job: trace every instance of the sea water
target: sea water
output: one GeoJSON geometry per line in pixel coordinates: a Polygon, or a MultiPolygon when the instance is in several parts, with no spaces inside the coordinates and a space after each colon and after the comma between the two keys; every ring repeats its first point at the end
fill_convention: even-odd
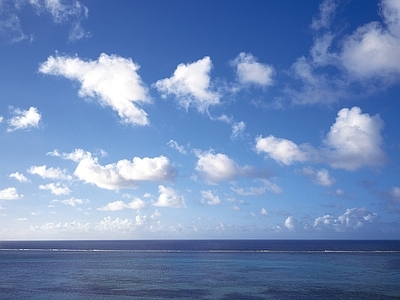
{"type": "Polygon", "coordinates": [[[176,240],[172,241],[36,241],[22,242],[0,241],[0,299],[222,299],[400,299],[400,241],[340,241],[280,240],[176,240]]]}

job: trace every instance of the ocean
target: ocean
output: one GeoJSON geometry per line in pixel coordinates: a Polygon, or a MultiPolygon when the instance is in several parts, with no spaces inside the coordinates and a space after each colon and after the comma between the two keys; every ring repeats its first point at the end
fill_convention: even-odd
{"type": "Polygon", "coordinates": [[[354,241],[322,240],[179,240],[133,241],[0,241],[0,299],[217,299],[224,300],[247,299],[389,299],[400,300],[400,241],[372,241],[358,240],[354,241]]]}

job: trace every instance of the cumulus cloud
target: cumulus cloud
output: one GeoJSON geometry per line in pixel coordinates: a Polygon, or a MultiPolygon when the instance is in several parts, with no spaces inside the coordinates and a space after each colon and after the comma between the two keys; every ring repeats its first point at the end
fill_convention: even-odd
{"type": "Polygon", "coordinates": [[[48,179],[71,180],[73,178],[69,175],[68,175],[66,171],[58,168],[49,167],[48,169],[46,165],[41,165],[43,166],[33,166],[28,169],[27,172],[31,174],[37,175],[43,178],[48,179]]]}
{"type": "Polygon", "coordinates": [[[203,152],[197,151],[196,156],[197,154],[198,159],[195,170],[199,173],[204,180],[211,184],[214,184],[220,182],[237,178],[239,176],[251,176],[254,171],[250,166],[239,167],[235,161],[224,154],[220,153],[214,153],[210,151],[203,152]]]}
{"type": "Polygon", "coordinates": [[[125,209],[139,210],[145,208],[146,204],[144,201],[139,198],[136,198],[131,201],[132,202],[126,203],[122,201],[121,200],[109,203],[106,205],[97,209],[100,211],[117,211],[125,209]]]}
{"type": "Polygon", "coordinates": [[[284,225],[288,230],[295,230],[297,228],[298,224],[298,220],[293,217],[294,216],[290,216],[285,220],[284,225]]]}
{"type": "Polygon", "coordinates": [[[39,127],[39,123],[41,119],[41,115],[39,111],[35,107],[31,107],[27,110],[22,110],[17,108],[12,110],[13,115],[15,116],[8,120],[8,124],[9,126],[7,130],[9,132],[10,132],[21,129],[28,129],[32,127],[37,128],[39,127]]]}
{"type": "Polygon", "coordinates": [[[13,187],[9,187],[11,188],[5,188],[7,189],[0,190],[0,200],[15,200],[22,199],[24,196],[18,193],[17,189],[13,187]]]}
{"type": "Polygon", "coordinates": [[[314,42],[310,50],[309,58],[301,57],[291,67],[293,77],[302,81],[302,87],[298,89],[287,88],[285,91],[295,104],[315,104],[319,103],[330,104],[339,100],[357,96],[361,94],[366,95],[383,89],[394,83],[399,83],[400,63],[397,58],[400,51],[400,6],[397,0],[381,0],[380,5],[380,11],[381,21],[373,21],[360,26],[353,32],[343,37],[332,29],[332,22],[340,2],[334,0],[326,0],[321,3],[319,15],[313,19],[311,26],[314,36],[314,42]],[[329,72],[333,67],[337,72],[329,72]],[[362,89],[359,88],[361,83],[362,89]]]}
{"type": "Polygon", "coordinates": [[[9,175],[10,178],[14,178],[19,181],[22,182],[28,182],[29,180],[30,179],[26,178],[24,174],[17,172],[13,173],[9,175]]]}
{"type": "Polygon", "coordinates": [[[171,95],[175,96],[180,106],[187,110],[191,105],[200,112],[204,113],[208,110],[209,106],[220,104],[220,96],[218,93],[211,90],[210,73],[212,66],[211,58],[207,56],[204,58],[192,63],[178,65],[172,77],[163,79],[156,82],[154,85],[164,98],[171,95]]]}
{"type": "Polygon", "coordinates": [[[118,113],[122,123],[134,125],[148,125],[149,123],[146,112],[137,106],[143,103],[147,103],[151,102],[147,88],[138,74],[139,65],[135,64],[132,60],[115,55],[109,55],[102,53],[97,61],[85,61],[77,57],[59,56],[57,55],[48,57],[47,61],[41,64],[39,68],[39,72],[57,76],[63,76],[69,79],[78,81],[81,85],[79,92],[79,97],[89,97],[96,98],[102,106],[108,106],[118,113]]]}
{"type": "Polygon", "coordinates": [[[256,138],[256,151],[259,153],[266,153],[270,157],[279,163],[286,165],[290,165],[295,162],[304,162],[309,160],[310,147],[304,144],[300,146],[289,140],[282,138],[277,138],[272,135],[267,136],[269,137],[264,137],[260,136],[256,138]]]}
{"type": "Polygon", "coordinates": [[[114,163],[108,164],[104,166],[99,163],[97,157],[93,157],[89,151],[84,154],[78,149],[73,153],[78,153],[78,155],[66,155],[75,160],[77,156],[81,158],[75,170],[74,175],[79,179],[87,183],[93,184],[100,188],[111,190],[116,190],[120,188],[134,188],[138,186],[141,181],[153,181],[157,182],[164,181],[170,181],[176,176],[176,169],[170,164],[169,159],[164,156],[162,156],[151,158],[146,157],[144,158],[134,157],[131,161],[124,159],[114,163]]]}
{"type": "Polygon", "coordinates": [[[50,184],[43,185],[39,185],[39,189],[42,190],[49,190],[52,194],[57,195],[69,195],[71,191],[67,186],[63,185],[60,183],[48,183],[50,184]]]}
{"type": "Polygon", "coordinates": [[[215,195],[209,190],[205,191],[201,191],[202,196],[201,203],[214,206],[214,205],[218,205],[221,204],[221,201],[219,197],[215,195]]]}
{"type": "Polygon", "coordinates": [[[260,212],[262,214],[260,215],[268,216],[268,211],[264,208],[262,208],[260,212]]]}
{"type": "Polygon", "coordinates": [[[104,218],[104,219],[94,226],[94,229],[98,231],[110,231],[114,232],[127,231],[131,231],[138,227],[143,225],[146,222],[147,218],[145,214],[144,216],[137,215],[134,220],[130,219],[122,219],[117,217],[114,221],[110,216],[104,218]]]}
{"type": "Polygon", "coordinates": [[[156,206],[163,207],[171,207],[176,208],[185,206],[185,201],[183,196],[178,193],[178,191],[177,191],[172,188],[163,186],[164,185],[160,185],[158,186],[159,196],[157,202],[156,202],[152,205],[156,206]]]}
{"type": "MultiPolygon", "coordinates": [[[[267,156],[282,164],[290,165],[296,162],[323,162],[328,164],[332,167],[353,171],[363,167],[374,167],[383,165],[387,159],[382,147],[383,140],[381,134],[383,127],[383,122],[379,115],[371,116],[366,113],[362,113],[361,108],[355,107],[350,109],[344,108],[339,111],[335,122],[331,127],[323,143],[323,147],[317,149],[307,144],[298,145],[289,140],[281,138],[277,138],[271,135],[264,138],[260,136],[256,138],[256,144],[255,148],[258,153],[266,153],[267,156]]],[[[319,176],[320,183],[327,179],[325,171],[315,174],[319,176]]]]}
{"type": "Polygon", "coordinates": [[[378,214],[367,211],[364,207],[359,208],[355,208],[347,209],[345,213],[335,218],[335,217],[329,214],[316,218],[313,225],[315,229],[323,230],[324,229],[329,229],[340,232],[346,231],[349,229],[358,229],[370,223],[375,222],[379,220],[378,214]]]}
{"type": "Polygon", "coordinates": [[[399,80],[395,78],[400,75],[400,63],[398,59],[398,54],[400,51],[400,3],[395,0],[381,0],[380,10],[383,22],[371,22],[357,28],[355,32],[344,40],[343,46],[340,53],[339,61],[346,69],[350,75],[362,80],[375,77],[386,81],[399,80]]]}
{"type": "Polygon", "coordinates": [[[275,71],[273,67],[269,65],[257,62],[257,60],[252,54],[241,52],[231,63],[231,65],[236,68],[237,81],[242,84],[246,85],[250,84],[257,85],[264,87],[269,86],[273,84],[273,78],[275,74],[275,71]]]}
{"type": "Polygon", "coordinates": [[[326,154],[330,165],[335,168],[340,168],[348,170],[355,170],[363,166],[381,166],[385,161],[385,154],[382,148],[383,139],[380,132],[383,128],[383,122],[379,115],[371,116],[366,113],[362,114],[361,108],[354,107],[351,109],[345,108],[339,111],[335,122],[330,129],[324,142],[329,149],[326,154]]]}

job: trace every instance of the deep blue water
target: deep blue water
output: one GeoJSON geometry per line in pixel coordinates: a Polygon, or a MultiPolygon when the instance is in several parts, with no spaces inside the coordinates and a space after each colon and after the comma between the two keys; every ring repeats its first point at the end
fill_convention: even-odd
{"type": "Polygon", "coordinates": [[[362,241],[256,240],[199,240],[187,241],[176,240],[172,241],[36,241],[22,242],[0,241],[0,299],[222,299],[400,299],[400,241],[362,241]]]}

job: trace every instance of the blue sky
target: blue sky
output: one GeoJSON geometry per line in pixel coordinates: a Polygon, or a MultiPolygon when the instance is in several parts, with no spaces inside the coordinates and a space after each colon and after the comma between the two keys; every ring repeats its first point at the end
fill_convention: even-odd
{"type": "Polygon", "coordinates": [[[400,84],[400,3],[396,0],[370,1],[168,1],[2,0],[0,7],[0,239],[153,239],[176,238],[389,238],[398,238],[400,233],[400,136],[398,130],[400,84]]]}

